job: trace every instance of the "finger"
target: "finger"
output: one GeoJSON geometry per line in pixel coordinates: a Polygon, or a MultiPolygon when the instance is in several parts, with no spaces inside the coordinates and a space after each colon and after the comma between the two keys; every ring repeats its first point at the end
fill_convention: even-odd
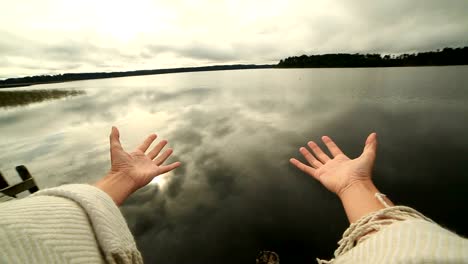
{"type": "Polygon", "coordinates": [[[156,157],[164,147],[167,143],[167,140],[162,140],[148,153],[148,157],[151,159],[157,158],[156,157]]]}
{"type": "Polygon", "coordinates": [[[333,157],[335,157],[340,154],[344,154],[341,150],[334,142],[331,138],[327,136],[323,136],[322,139],[322,140],[326,145],[333,157]]]}
{"type": "Polygon", "coordinates": [[[111,133],[109,138],[110,142],[110,147],[111,151],[114,149],[123,149],[120,142],[119,137],[120,137],[119,130],[114,126],[112,126],[112,128],[111,133]]]}
{"type": "Polygon", "coordinates": [[[141,150],[144,154],[146,151],[152,143],[157,137],[157,135],[155,134],[150,134],[143,142],[141,145],[137,147],[137,150],[141,150]]]}
{"type": "Polygon", "coordinates": [[[318,168],[322,166],[323,164],[312,155],[305,147],[301,147],[299,150],[300,152],[309,163],[311,165],[316,168],[318,168]]]}
{"type": "Polygon", "coordinates": [[[170,171],[180,166],[182,164],[179,162],[176,162],[172,163],[168,165],[161,166],[159,167],[160,169],[160,174],[162,174],[170,171]]]}
{"type": "Polygon", "coordinates": [[[330,159],[327,154],[324,153],[318,145],[314,142],[309,140],[308,145],[312,150],[315,155],[318,159],[319,160],[324,164],[328,161],[330,160],[330,159]]]}
{"type": "Polygon", "coordinates": [[[362,154],[360,155],[362,156],[366,156],[373,160],[375,160],[376,153],[377,149],[377,135],[374,131],[374,133],[372,133],[367,137],[364,149],[362,154]]]}
{"type": "Polygon", "coordinates": [[[164,163],[167,159],[173,152],[173,149],[167,149],[163,154],[159,155],[154,161],[158,166],[164,163]]]}
{"type": "Polygon", "coordinates": [[[308,174],[317,179],[317,177],[315,173],[316,171],[317,170],[311,167],[306,165],[298,160],[294,158],[291,158],[290,161],[292,164],[302,171],[308,174]]]}

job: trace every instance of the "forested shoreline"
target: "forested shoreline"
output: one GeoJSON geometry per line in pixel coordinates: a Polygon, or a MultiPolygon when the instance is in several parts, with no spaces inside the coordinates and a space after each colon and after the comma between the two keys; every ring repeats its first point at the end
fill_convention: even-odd
{"type": "Polygon", "coordinates": [[[295,56],[280,60],[279,64],[258,65],[252,64],[246,65],[242,64],[236,65],[222,65],[195,67],[131,71],[119,72],[72,73],[59,74],[55,75],[40,75],[6,79],[0,81],[0,88],[4,88],[26,86],[37,84],[83,80],[134,76],[188,72],[228,70],[250,69],[273,68],[330,68],[353,67],[390,67],[413,66],[433,66],[456,65],[468,65],[468,46],[457,48],[445,48],[441,50],[408,54],[393,55],[369,54],[361,54],[357,53],[353,54],[345,53],[295,56]]]}
{"type": "Polygon", "coordinates": [[[353,54],[345,53],[314,55],[307,56],[307,55],[289,57],[280,61],[277,67],[284,68],[317,68],[350,67],[388,67],[411,66],[433,66],[456,65],[468,65],[468,47],[463,47],[461,48],[445,48],[441,50],[408,54],[393,55],[369,54],[361,54],[357,53],[353,54]]]}
{"type": "Polygon", "coordinates": [[[197,67],[172,68],[168,69],[143,70],[119,72],[106,72],[84,73],[69,73],[53,75],[42,75],[13,78],[2,80],[0,80],[0,88],[4,88],[26,86],[38,84],[73,81],[95,79],[123,77],[147,75],[161,74],[176,73],[187,72],[210,71],[229,70],[250,69],[271,68],[276,65],[249,65],[239,64],[237,65],[221,65],[197,67]]]}

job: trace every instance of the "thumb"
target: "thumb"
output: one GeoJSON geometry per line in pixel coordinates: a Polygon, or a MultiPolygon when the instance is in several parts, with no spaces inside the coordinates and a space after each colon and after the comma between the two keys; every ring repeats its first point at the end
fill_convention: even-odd
{"type": "Polygon", "coordinates": [[[110,144],[111,154],[113,150],[121,150],[123,149],[120,142],[119,137],[120,137],[119,130],[114,126],[113,126],[111,131],[110,138],[110,144]]]}
{"type": "Polygon", "coordinates": [[[371,133],[367,138],[363,152],[360,156],[369,159],[373,162],[375,160],[377,148],[377,135],[374,131],[374,133],[371,133]]]}

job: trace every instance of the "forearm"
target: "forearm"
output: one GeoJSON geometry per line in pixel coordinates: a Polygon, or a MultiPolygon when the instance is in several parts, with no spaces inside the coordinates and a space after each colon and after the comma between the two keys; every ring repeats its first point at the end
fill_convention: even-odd
{"type": "Polygon", "coordinates": [[[116,174],[110,173],[104,177],[93,185],[97,187],[108,194],[119,207],[136,189],[134,182],[123,174],[118,173],[116,174]]]}
{"type": "MultiPolygon", "coordinates": [[[[354,223],[355,222],[362,217],[372,212],[385,208],[385,206],[375,197],[375,193],[378,193],[379,191],[375,186],[371,180],[361,181],[356,182],[344,190],[338,195],[342,203],[350,223],[354,223]]],[[[384,200],[388,205],[393,206],[393,203],[389,199],[385,197],[384,200]]]]}

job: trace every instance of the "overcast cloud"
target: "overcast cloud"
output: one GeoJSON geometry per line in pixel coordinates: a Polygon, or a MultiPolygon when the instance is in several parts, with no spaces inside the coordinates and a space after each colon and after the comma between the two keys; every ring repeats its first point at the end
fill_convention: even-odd
{"type": "Polygon", "coordinates": [[[261,0],[253,1],[206,1],[143,0],[133,1],[87,0],[75,1],[53,0],[18,0],[0,2],[0,78],[39,74],[70,72],[113,71],[242,63],[276,63],[282,58],[294,55],[339,52],[365,52],[396,53],[432,50],[449,46],[455,47],[468,45],[468,0],[420,0],[410,1],[404,0],[382,1],[361,0],[355,1],[340,0],[296,1],[261,0]]]}

